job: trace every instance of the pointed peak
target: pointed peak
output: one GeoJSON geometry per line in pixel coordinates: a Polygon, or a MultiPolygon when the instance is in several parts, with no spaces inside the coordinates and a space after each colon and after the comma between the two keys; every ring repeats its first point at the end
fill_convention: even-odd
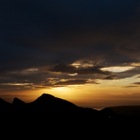
{"type": "Polygon", "coordinates": [[[13,101],[13,104],[25,104],[25,102],[15,97],[13,101]]]}
{"type": "Polygon", "coordinates": [[[31,103],[42,106],[49,107],[53,110],[54,108],[54,110],[59,108],[61,110],[67,110],[75,108],[76,108],[78,107],[74,104],[68,101],[54,96],[50,94],[43,93],[43,94],[34,101],[31,103]]]}
{"type": "Polygon", "coordinates": [[[42,97],[40,98],[51,98],[49,97],[54,98],[54,96],[50,94],[46,93],[44,93],[38,98],[42,97]]]}
{"type": "Polygon", "coordinates": [[[53,95],[45,93],[42,94],[42,95],[37,98],[34,102],[46,102],[44,101],[52,99],[57,98],[53,96],[53,95]]]}

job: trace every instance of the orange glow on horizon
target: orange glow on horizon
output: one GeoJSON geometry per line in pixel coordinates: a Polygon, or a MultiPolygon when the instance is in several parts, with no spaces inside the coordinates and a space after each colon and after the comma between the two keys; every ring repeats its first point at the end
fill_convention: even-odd
{"type": "Polygon", "coordinates": [[[77,105],[85,107],[102,108],[108,106],[118,105],[133,104],[139,104],[140,102],[140,87],[138,86],[133,86],[129,88],[124,87],[128,85],[133,81],[134,82],[138,82],[138,80],[134,77],[130,77],[132,78],[128,78],[121,80],[101,80],[97,81],[101,84],[89,84],[73,85],[69,85],[58,87],[54,87],[35,89],[28,90],[10,91],[5,92],[1,94],[1,98],[5,99],[8,101],[12,102],[13,98],[16,97],[26,102],[30,102],[34,100],[40,96],[44,93],[47,93],[57,97],[60,98],[67,100],[77,105]]]}

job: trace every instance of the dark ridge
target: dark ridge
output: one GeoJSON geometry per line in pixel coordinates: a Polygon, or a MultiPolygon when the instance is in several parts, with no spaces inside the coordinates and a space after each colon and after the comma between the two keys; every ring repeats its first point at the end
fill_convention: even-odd
{"type": "Polygon", "coordinates": [[[110,119],[108,120],[114,120],[118,119],[118,116],[116,112],[111,108],[107,107],[108,108],[105,108],[101,110],[100,111],[100,116],[102,116],[102,119],[108,119],[106,120],[110,119]]]}
{"type": "Polygon", "coordinates": [[[140,124],[140,106],[126,107],[108,107],[103,109],[99,111],[95,109],[90,108],[86,108],[78,106],[68,101],[54,96],[49,94],[43,94],[32,102],[26,103],[16,97],[11,104],[7,102],[0,98],[0,121],[1,119],[0,125],[2,129],[6,127],[6,131],[7,133],[9,128],[9,134],[13,130],[17,133],[23,132],[25,135],[27,131],[31,134],[34,135],[40,132],[45,138],[50,132],[56,134],[57,132],[61,133],[65,132],[64,134],[72,135],[76,133],[79,137],[77,138],[83,138],[83,135],[86,134],[86,138],[89,136],[94,139],[97,135],[99,139],[99,137],[103,135],[98,135],[98,132],[102,133],[106,132],[107,136],[113,130],[118,135],[121,131],[127,130],[131,128],[138,127],[140,124]],[[22,132],[21,130],[24,128],[22,132]],[[118,128],[119,126],[119,132],[118,128]],[[33,133],[30,132],[33,131],[33,133]],[[41,133],[44,132],[46,133],[41,133]]]}
{"type": "Polygon", "coordinates": [[[109,107],[110,109],[114,111],[117,115],[123,118],[129,118],[133,117],[136,118],[140,118],[140,105],[136,105],[138,106],[121,106],[109,107]]]}
{"type": "Polygon", "coordinates": [[[59,102],[60,105],[62,102],[69,105],[76,107],[76,105],[66,100],[56,97],[52,95],[43,93],[43,94],[34,101],[31,103],[40,104],[47,104],[51,103],[49,104],[53,103],[51,104],[58,102],[59,102]]]}
{"type": "Polygon", "coordinates": [[[68,111],[73,110],[79,108],[79,107],[72,103],[63,99],[55,97],[55,96],[49,94],[45,94],[45,93],[43,94],[34,101],[30,103],[30,107],[31,106],[38,108],[39,110],[44,109],[41,111],[46,111],[44,110],[49,111],[68,111]]]}
{"type": "Polygon", "coordinates": [[[55,97],[53,95],[45,93],[44,93],[33,102],[43,102],[49,99],[54,99],[55,97]]]}
{"type": "Polygon", "coordinates": [[[6,108],[10,106],[12,104],[0,98],[0,109],[6,108]]]}
{"type": "Polygon", "coordinates": [[[5,105],[6,104],[10,105],[10,103],[6,101],[1,98],[0,99],[0,105],[5,105]]]}
{"type": "Polygon", "coordinates": [[[10,113],[12,109],[11,103],[8,102],[0,98],[0,117],[3,117],[1,118],[5,117],[5,114],[10,113]]]}
{"type": "Polygon", "coordinates": [[[18,106],[23,105],[27,104],[23,101],[15,97],[13,100],[12,104],[15,105],[20,105],[18,106]]]}
{"type": "Polygon", "coordinates": [[[15,115],[19,114],[17,115],[22,114],[22,116],[25,112],[26,108],[26,103],[23,101],[17,98],[14,98],[12,104],[12,106],[14,114],[12,115],[17,114],[15,115]]]}

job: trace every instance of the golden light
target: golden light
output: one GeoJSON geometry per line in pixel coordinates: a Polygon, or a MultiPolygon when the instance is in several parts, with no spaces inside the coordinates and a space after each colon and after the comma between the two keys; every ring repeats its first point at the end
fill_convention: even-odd
{"type": "Polygon", "coordinates": [[[74,73],[70,74],[67,75],[71,76],[75,76],[79,74],[77,73],[74,73]]]}
{"type": "Polygon", "coordinates": [[[76,68],[84,68],[93,67],[93,65],[94,67],[93,62],[87,61],[89,62],[85,62],[81,60],[77,61],[71,64],[73,66],[76,68]]]}
{"type": "Polygon", "coordinates": [[[9,86],[29,86],[33,84],[34,83],[4,83],[0,84],[0,85],[9,86]]]}
{"type": "Polygon", "coordinates": [[[67,93],[71,91],[71,88],[67,87],[56,87],[51,89],[55,92],[56,90],[56,92],[67,93]]]}
{"type": "Polygon", "coordinates": [[[82,94],[79,94],[75,87],[70,86],[66,86],[64,87],[53,87],[49,89],[47,87],[45,90],[45,88],[38,91],[37,95],[39,96],[41,92],[42,93],[48,93],[52,95],[60,98],[65,99],[69,101],[74,102],[80,99],[81,95],[82,94]]]}
{"type": "Polygon", "coordinates": [[[140,67],[140,63],[132,63],[131,66],[138,67],[140,67]]]}
{"type": "Polygon", "coordinates": [[[106,71],[115,72],[117,73],[118,71],[118,73],[121,72],[127,71],[135,68],[134,66],[115,66],[113,67],[109,67],[101,68],[102,71],[106,71]]]}

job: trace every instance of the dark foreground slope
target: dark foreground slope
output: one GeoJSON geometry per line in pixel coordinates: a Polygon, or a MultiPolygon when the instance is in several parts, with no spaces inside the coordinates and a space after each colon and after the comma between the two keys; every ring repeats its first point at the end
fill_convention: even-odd
{"type": "Polygon", "coordinates": [[[1,132],[7,132],[17,133],[23,136],[27,134],[34,136],[39,133],[41,136],[45,137],[51,134],[51,137],[56,136],[57,133],[64,135],[66,135],[70,137],[76,134],[79,138],[83,138],[84,136],[92,138],[96,136],[101,137],[104,132],[107,138],[113,134],[117,135],[121,134],[125,134],[125,130],[127,130],[127,136],[135,127],[139,126],[140,116],[140,107],[127,107],[127,109],[124,107],[111,107],[105,108],[99,111],[90,108],[86,108],[80,107],[70,102],[53,96],[48,94],[43,94],[34,101],[29,103],[24,103],[21,99],[15,98],[11,104],[1,99],[0,100],[0,120],[1,120],[0,124],[1,132]]]}

